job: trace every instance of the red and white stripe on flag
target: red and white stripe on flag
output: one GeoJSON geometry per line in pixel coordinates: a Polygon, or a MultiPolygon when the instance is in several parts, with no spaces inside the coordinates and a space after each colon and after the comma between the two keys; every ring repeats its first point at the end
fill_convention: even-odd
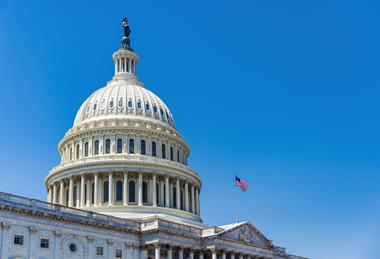
{"type": "Polygon", "coordinates": [[[246,192],[247,190],[247,182],[240,178],[236,176],[235,177],[235,186],[236,186],[240,187],[243,192],[246,192]]]}

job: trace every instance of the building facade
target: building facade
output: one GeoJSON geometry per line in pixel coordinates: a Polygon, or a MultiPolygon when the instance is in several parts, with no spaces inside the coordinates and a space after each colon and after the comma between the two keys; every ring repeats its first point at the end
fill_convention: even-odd
{"type": "Polygon", "coordinates": [[[303,258],[285,253],[285,249],[274,245],[249,222],[244,222],[221,226],[208,226],[201,221],[200,200],[202,183],[198,174],[188,166],[187,162],[190,152],[189,146],[176,128],[172,113],[161,99],[145,87],[138,79],[137,72],[139,57],[132,49],[129,37],[131,31],[126,19],[124,19],[121,46],[113,55],[115,73],[112,80],[89,96],[79,109],[72,128],[68,131],[58,145],[58,149],[61,156],[60,164],[51,170],[44,181],[47,191],[47,202],[20,197],[5,193],[0,193],[0,251],[1,259],[16,258],[33,258],[37,259],[52,258],[174,258],[204,259],[303,258]]]}

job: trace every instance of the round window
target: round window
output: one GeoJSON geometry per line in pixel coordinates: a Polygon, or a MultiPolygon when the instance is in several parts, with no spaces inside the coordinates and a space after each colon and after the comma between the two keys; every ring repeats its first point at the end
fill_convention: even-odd
{"type": "Polygon", "coordinates": [[[72,243],[71,243],[69,247],[69,248],[71,252],[76,252],[77,250],[77,248],[76,244],[72,243]]]}

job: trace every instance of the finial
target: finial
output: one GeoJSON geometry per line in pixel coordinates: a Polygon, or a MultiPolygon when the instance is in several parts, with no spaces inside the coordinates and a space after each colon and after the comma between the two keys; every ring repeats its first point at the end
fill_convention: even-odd
{"type": "Polygon", "coordinates": [[[125,16],[122,23],[123,31],[123,37],[121,41],[122,47],[122,48],[133,51],[130,45],[130,40],[129,36],[131,32],[130,28],[128,24],[128,21],[126,17],[125,16]]]}

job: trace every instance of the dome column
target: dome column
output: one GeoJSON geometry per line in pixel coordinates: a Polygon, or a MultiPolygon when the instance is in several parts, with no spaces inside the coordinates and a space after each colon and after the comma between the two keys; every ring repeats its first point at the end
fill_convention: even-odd
{"type": "Polygon", "coordinates": [[[126,170],[123,174],[123,205],[128,205],[127,195],[128,181],[128,173],[126,170]]]}
{"type": "Polygon", "coordinates": [[[140,170],[138,173],[138,205],[141,206],[143,204],[142,199],[142,173],[140,170]]]}
{"type": "Polygon", "coordinates": [[[98,201],[99,197],[99,174],[97,171],[94,175],[94,206],[98,206],[99,204],[99,199],[98,201]]]}
{"type": "Polygon", "coordinates": [[[194,185],[192,185],[191,188],[191,212],[194,213],[195,213],[195,200],[194,189],[194,185]]]}
{"type": "Polygon", "coordinates": [[[168,208],[170,204],[169,189],[170,189],[169,186],[169,178],[167,175],[165,178],[165,207],[167,207],[168,208]]]}
{"type": "Polygon", "coordinates": [[[69,198],[68,205],[69,207],[73,207],[73,185],[74,185],[73,181],[73,177],[71,176],[70,175],[69,184],[69,198]]]}
{"type": "Polygon", "coordinates": [[[60,205],[64,205],[64,183],[63,178],[60,182],[60,190],[59,199],[59,203],[60,205]]]}
{"type": "Polygon", "coordinates": [[[188,186],[188,182],[185,182],[185,196],[184,194],[185,198],[185,210],[188,211],[189,211],[189,193],[188,186]]]}
{"type": "Polygon", "coordinates": [[[181,208],[181,197],[180,192],[181,194],[180,185],[180,180],[177,176],[176,183],[176,208],[179,209],[181,208]]]}
{"type": "Polygon", "coordinates": [[[108,184],[109,184],[108,196],[109,194],[108,198],[108,205],[110,206],[114,205],[114,189],[113,172],[109,172],[109,177],[108,181],[109,180],[108,184]]]}
{"type": "Polygon", "coordinates": [[[157,200],[156,193],[157,195],[156,184],[156,175],[154,172],[152,179],[153,177],[152,182],[152,204],[153,206],[157,206],[157,200]]]}
{"type": "Polygon", "coordinates": [[[53,183],[53,203],[57,203],[57,188],[56,183],[53,183]]]}
{"type": "Polygon", "coordinates": [[[81,176],[80,196],[80,206],[82,209],[85,205],[85,176],[83,173],[81,176]]]}
{"type": "Polygon", "coordinates": [[[87,179],[86,186],[86,207],[90,207],[90,204],[92,199],[91,195],[92,197],[92,191],[91,180],[89,179],[87,179]]]}

